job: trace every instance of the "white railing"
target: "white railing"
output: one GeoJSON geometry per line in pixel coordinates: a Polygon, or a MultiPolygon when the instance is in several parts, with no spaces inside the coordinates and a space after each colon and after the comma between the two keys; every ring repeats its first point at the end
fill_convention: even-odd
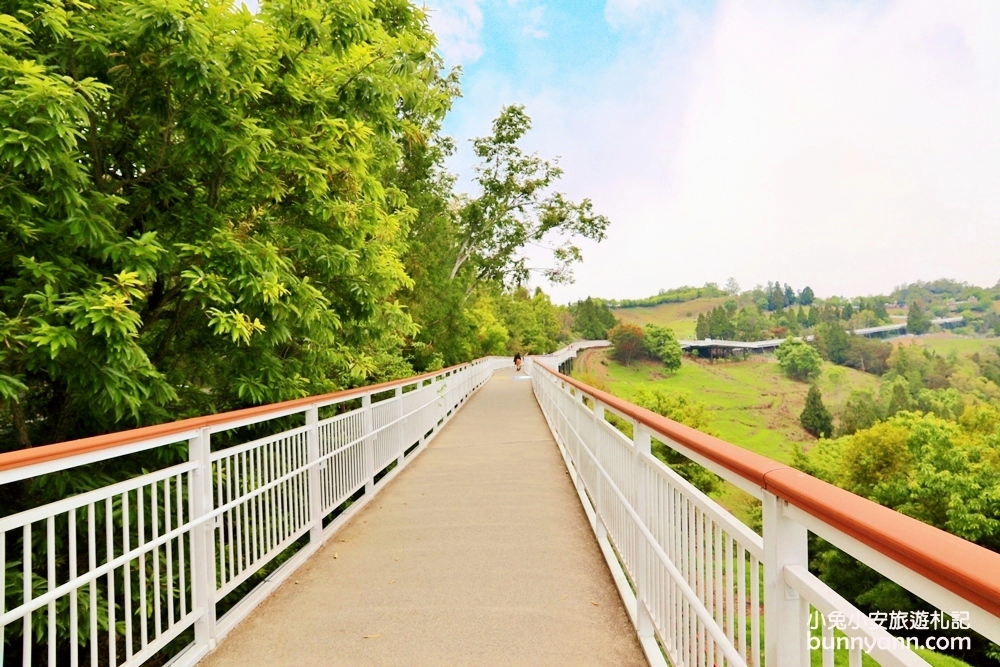
{"type": "Polygon", "coordinates": [[[0,519],[0,665],[139,665],[153,657],[174,659],[173,665],[193,665],[411,460],[496,369],[511,364],[508,358],[490,357],[439,372],[394,383],[19,452],[0,456],[0,485],[160,447],[186,445],[188,461],[0,519]],[[212,435],[229,432],[226,442],[234,440],[233,429],[272,422],[281,432],[213,451],[212,435]],[[230,608],[217,618],[220,602],[230,608]],[[8,643],[14,629],[22,640],[8,643]]]}
{"type": "Polygon", "coordinates": [[[808,571],[807,534],[813,532],[993,641],[1000,641],[999,555],[779,464],[671,421],[553,371],[550,364],[530,363],[528,367],[537,399],[563,453],[567,466],[650,663],[680,667],[763,665],[770,667],[808,667],[811,650],[821,649],[823,667],[832,667],[837,648],[848,654],[850,667],[860,667],[862,651],[883,665],[916,667],[927,663],[808,571]],[[651,447],[654,438],[762,501],[763,538],[655,457],[651,447]],[[609,412],[632,427],[631,439],[605,419],[609,412]]]}

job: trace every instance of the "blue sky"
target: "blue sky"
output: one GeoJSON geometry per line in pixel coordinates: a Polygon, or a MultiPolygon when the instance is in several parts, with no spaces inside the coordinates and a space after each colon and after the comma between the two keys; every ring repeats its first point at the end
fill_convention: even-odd
{"type": "Polygon", "coordinates": [[[546,156],[560,156],[565,173],[560,188],[575,198],[588,197],[613,221],[607,241],[588,245],[574,285],[547,287],[560,302],[592,294],[611,297],[644,296],[666,287],[736,278],[745,288],[772,280],[811,286],[821,295],[885,293],[901,282],[946,276],[992,286],[1000,277],[1000,39],[1000,3],[986,0],[786,0],[690,2],[675,0],[427,0],[446,61],[463,66],[463,98],[457,101],[445,127],[462,148],[450,165],[468,186],[470,138],[484,134],[503,104],[524,103],[535,123],[526,145],[546,156]]]}

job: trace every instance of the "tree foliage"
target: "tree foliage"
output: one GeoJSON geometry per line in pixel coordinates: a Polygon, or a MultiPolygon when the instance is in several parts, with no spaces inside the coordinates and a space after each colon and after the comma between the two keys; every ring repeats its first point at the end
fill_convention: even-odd
{"type": "Polygon", "coordinates": [[[917,335],[925,333],[931,328],[931,320],[918,301],[913,301],[910,305],[907,316],[907,323],[906,327],[907,333],[917,335]]]}
{"type": "Polygon", "coordinates": [[[682,352],[680,345],[672,329],[647,323],[644,329],[644,347],[647,353],[651,358],[661,361],[667,370],[673,372],[679,370],[681,366],[682,352]]]}
{"type": "Polygon", "coordinates": [[[808,391],[805,405],[799,419],[803,428],[812,435],[819,437],[830,437],[833,433],[833,417],[822,401],[821,393],[816,385],[812,385],[808,391]]]}
{"type": "Polygon", "coordinates": [[[594,211],[589,198],[575,204],[562,193],[552,191],[551,186],[562,176],[562,170],[554,163],[524,152],[518,143],[530,129],[531,122],[523,107],[514,105],[504,108],[493,123],[491,135],[474,140],[474,152],[480,162],[476,167],[475,181],[481,190],[478,196],[464,200],[458,216],[458,249],[451,271],[451,278],[456,277],[463,266],[470,264],[477,280],[486,280],[508,285],[519,285],[528,279],[531,269],[524,251],[527,245],[558,244],[551,247],[555,265],[537,269],[549,279],[559,283],[572,279],[571,266],[583,257],[572,241],[576,236],[601,241],[610,221],[594,211]]]}
{"type": "Polygon", "coordinates": [[[573,330],[581,335],[585,340],[603,340],[607,335],[608,330],[615,326],[617,321],[613,313],[604,301],[589,297],[571,305],[569,309],[574,319],[573,330]]]}
{"type": "Polygon", "coordinates": [[[431,130],[451,100],[423,11],[405,3],[352,0],[334,4],[312,0],[264,5],[257,16],[226,2],[105,0],[90,6],[8,2],[2,35],[0,116],[5,130],[0,153],[4,183],[0,190],[0,337],[0,384],[21,446],[181,416],[297,397],[406,371],[394,349],[413,326],[392,295],[410,282],[398,257],[413,211],[387,177],[401,155],[401,146],[431,130]]]}
{"type": "Polygon", "coordinates": [[[642,356],[644,349],[644,330],[635,324],[619,323],[608,332],[608,339],[613,345],[612,356],[625,365],[630,365],[642,356]]]}
{"type": "Polygon", "coordinates": [[[782,342],[776,352],[777,359],[783,371],[791,378],[804,381],[818,377],[822,368],[822,359],[813,347],[798,339],[789,338],[782,342]]]}

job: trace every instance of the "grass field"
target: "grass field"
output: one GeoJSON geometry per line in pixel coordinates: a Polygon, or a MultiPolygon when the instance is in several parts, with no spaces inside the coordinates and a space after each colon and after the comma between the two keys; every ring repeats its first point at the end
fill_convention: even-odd
{"type": "Polygon", "coordinates": [[[652,307],[628,308],[613,309],[614,315],[623,322],[643,326],[647,324],[653,324],[670,327],[674,330],[676,336],[681,339],[694,339],[698,314],[709,312],[716,306],[723,305],[729,297],[718,297],[714,298],[701,298],[682,303],[667,303],[652,307]]]}
{"type": "MultiPolygon", "coordinates": [[[[626,399],[633,397],[640,386],[687,393],[707,407],[711,416],[710,429],[722,439],[782,462],[789,462],[796,442],[808,449],[814,439],[798,423],[809,385],[788,379],[772,357],[754,357],[745,361],[709,363],[685,358],[679,372],[666,376],[661,364],[645,361],[626,367],[608,358],[607,350],[589,350],[581,357],[576,367],[578,375],[589,374],[604,383],[611,392],[626,399]]],[[[851,369],[825,364],[818,384],[828,407],[834,413],[854,389],[876,389],[877,378],[851,369]]]]}
{"type": "Polygon", "coordinates": [[[948,333],[934,333],[916,337],[906,336],[888,340],[896,345],[917,345],[937,352],[942,355],[948,355],[953,352],[961,356],[967,356],[977,352],[994,351],[1000,344],[1000,338],[978,338],[962,336],[948,333]]]}

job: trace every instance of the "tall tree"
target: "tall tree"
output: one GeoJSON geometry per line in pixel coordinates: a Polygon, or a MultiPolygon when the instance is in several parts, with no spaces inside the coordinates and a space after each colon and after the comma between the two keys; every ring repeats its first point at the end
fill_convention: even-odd
{"type": "Polygon", "coordinates": [[[573,241],[576,236],[602,241],[609,222],[603,215],[595,213],[590,199],[575,203],[550,188],[562,176],[562,170],[554,163],[524,152],[518,143],[530,129],[531,121],[522,106],[513,105],[504,108],[493,123],[491,135],[473,141],[474,152],[479,160],[474,179],[480,190],[477,196],[465,199],[460,208],[458,224],[458,248],[451,272],[454,279],[465,266],[470,266],[476,280],[490,280],[510,285],[524,282],[533,268],[552,281],[563,282],[572,279],[571,266],[582,258],[573,241]],[[529,267],[525,249],[529,244],[549,248],[556,264],[547,267],[529,267]]]}
{"type": "Polygon", "coordinates": [[[812,385],[808,392],[804,409],[800,415],[800,422],[803,428],[812,435],[819,437],[830,437],[833,433],[833,421],[832,416],[822,401],[821,393],[816,385],[812,385]]]}
{"type": "Polygon", "coordinates": [[[97,0],[89,5],[8,1],[3,7],[0,113],[4,134],[0,154],[0,394],[20,447],[170,418],[295,397],[407,371],[395,349],[413,325],[392,296],[409,281],[398,256],[414,211],[386,177],[399,161],[404,144],[424,139],[449,103],[451,93],[440,79],[441,64],[423,11],[406,3],[373,3],[361,0],[266,3],[256,16],[226,0],[178,0],[154,5],[140,0],[97,0]]]}
{"type": "Polygon", "coordinates": [[[811,287],[807,286],[800,292],[798,299],[799,303],[804,306],[808,306],[812,304],[815,298],[814,292],[811,287]]]}
{"type": "Polygon", "coordinates": [[[925,333],[931,328],[931,320],[918,301],[913,301],[910,305],[907,317],[907,322],[906,329],[908,333],[917,335],[925,333]]]}

